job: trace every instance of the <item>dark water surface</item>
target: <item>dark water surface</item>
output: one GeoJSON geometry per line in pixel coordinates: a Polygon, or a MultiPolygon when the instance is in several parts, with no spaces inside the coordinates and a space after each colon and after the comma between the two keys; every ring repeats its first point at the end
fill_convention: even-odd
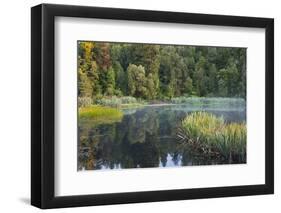
{"type": "Polygon", "coordinates": [[[194,165],[203,165],[233,163],[244,163],[242,162],[223,162],[219,160],[210,159],[206,159],[202,156],[195,155],[188,150],[184,150],[180,145],[177,136],[177,128],[184,117],[189,113],[196,111],[205,111],[210,112],[218,116],[223,116],[226,122],[241,122],[246,121],[246,110],[245,103],[235,104],[231,103],[216,105],[209,102],[199,106],[195,106],[191,104],[165,105],[149,105],[141,108],[129,109],[123,109],[124,116],[121,122],[95,125],[91,121],[85,122],[79,121],[78,162],[78,170],[97,170],[114,169],[137,168],[164,167],[174,167],[194,165]]]}

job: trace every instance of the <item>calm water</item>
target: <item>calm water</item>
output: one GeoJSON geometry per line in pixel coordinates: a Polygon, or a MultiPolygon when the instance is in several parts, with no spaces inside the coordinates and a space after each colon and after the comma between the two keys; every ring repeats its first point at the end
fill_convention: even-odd
{"type": "Polygon", "coordinates": [[[100,170],[113,169],[136,168],[165,167],[174,167],[196,165],[225,164],[230,163],[245,163],[243,162],[225,162],[218,160],[210,159],[206,159],[202,156],[182,148],[177,137],[177,128],[180,122],[188,113],[196,111],[205,111],[210,112],[218,116],[223,116],[226,122],[242,122],[246,120],[246,110],[245,103],[234,104],[231,102],[217,105],[208,102],[198,106],[190,104],[166,105],[151,105],[140,108],[123,110],[124,116],[121,122],[110,124],[95,125],[91,122],[79,122],[79,129],[78,156],[78,170],[100,170]]]}

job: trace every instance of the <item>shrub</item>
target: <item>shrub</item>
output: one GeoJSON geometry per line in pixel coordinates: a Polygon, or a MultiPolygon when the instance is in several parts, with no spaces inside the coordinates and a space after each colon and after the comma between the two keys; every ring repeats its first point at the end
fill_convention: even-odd
{"type": "Polygon", "coordinates": [[[78,107],[88,107],[92,105],[92,99],[89,97],[78,97],[78,107]]]}
{"type": "Polygon", "coordinates": [[[125,96],[120,98],[123,105],[124,104],[128,104],[137,103],[137,99],[134,97],[129,96],[125,96]]]}
{"type": "Polygon", "coordinates": [[[138,100],[134,97],[128,96],[121,97],[113,96],[111,97],[105,97],[100,99],[96,101],[97,104],[105,106],[116,107],[121,107],[123,105],[135,104],[139,104],[144,103],[140,100],[138,100]]]}
{"type": "Polygon", "coordinates": [[[100,99],[96,101],[98,105],[99,104],[105,106],[118,107],[120,106],[122,102],[121,103],[121,99],[115,96],[111,96],[113,97],[108,97],[104,98],[106,97],[100,99]]]}

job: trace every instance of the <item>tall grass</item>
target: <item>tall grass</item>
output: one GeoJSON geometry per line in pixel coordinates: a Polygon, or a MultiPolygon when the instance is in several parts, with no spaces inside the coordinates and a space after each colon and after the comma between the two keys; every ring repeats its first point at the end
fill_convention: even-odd
{"type": "Polygon", "coordinates": [[[222,117],[217,117],[212,114],[204,112],[194,112],[186,117],[181,123],[181,128],[179,129],[178,136],[180,139],[186,142],[194,147],[201,149],[205,154],[216,154],[222,156],[226,159],[238,158],[241,160],[245,160],[246,154],[246,140],[247,136],[246,131],[246,123],[233,123],[227,124],[222,117]]]}
{"type": "Polygon", "coordinates": [[[108,123],[121,121],[123,117],[123,112],[120,110],[115,108],[109,107],[99,106],[95,105],[90,107],[85,107],[79,108],[79,119],[89,120],[90,119],[95,122],[100,123],[108,123]]]}

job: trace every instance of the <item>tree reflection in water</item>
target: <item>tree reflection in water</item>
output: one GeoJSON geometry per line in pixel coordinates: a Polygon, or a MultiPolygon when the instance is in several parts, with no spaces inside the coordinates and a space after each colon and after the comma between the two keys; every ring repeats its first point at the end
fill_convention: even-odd
{"type": "Polygon", "coordinates": [[[196,108],[185,105],[174,105],[170,106],[147,106],[143,108],[124,110],[124,116],[122,121],[118,123],[95,125],[94,121],[87,121],[79,120],[78,163],[78,170],[114,169],[135,168],[170,167],[196,165],[202,165],[236,163],[246,163],[238,160],[229,162],[221,158],[214,158],[203,155],[199,153],[195,153],[189,148],[180,144],[176,136],[179,123],[186,115],[192,111],[199,111],[203,110],[211,112],[219,116],[223,116],[227,122],[240,122],[245,121],[246,117],[245,107],[239,107],[235,106],[235,108],[224,107],[224,109],[196,108]]]}

